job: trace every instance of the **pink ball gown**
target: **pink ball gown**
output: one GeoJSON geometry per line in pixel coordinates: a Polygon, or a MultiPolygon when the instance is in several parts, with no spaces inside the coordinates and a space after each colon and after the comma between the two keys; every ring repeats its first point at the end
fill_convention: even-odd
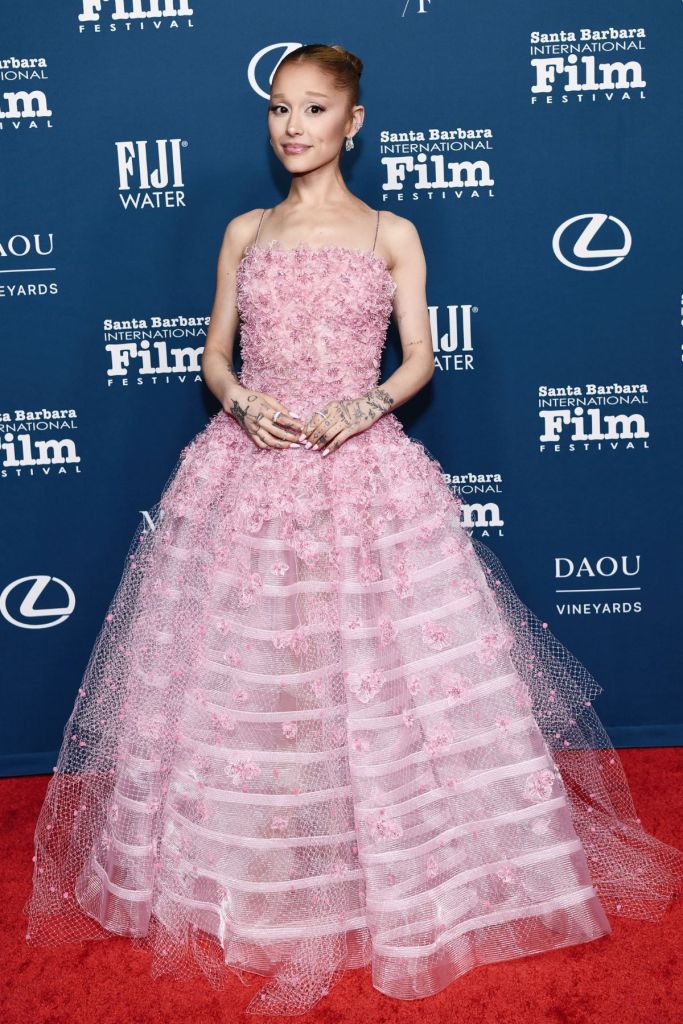
{"type": "MultiPolygon", "coordinates": [[[[683,854],[642,829],[620,761],[592,705],[602,687],[519,598],[495,554],[461,526],[460,502],[444,481],[442,467],[391,412],[323,458],[320,451],[258,449],[234,417],[220,410],[183,450],[157,503],[132,540],[119,584],[85,670],[36,828],[32,892],[26,901],[28,943],[39,945],[123,936],[152,953],[152,975],[203,976],[218,989],[229,975],[257,986],[246,1012],[295,1015],[313,1007],[347,969],[366,968],[377,991],[400,1000],[437,993],[476,966],[587,942],[612,932],[607,913],[658,921],[683,881],[683,854]]],[[[330,399],[358,397],[376,385],[396,283],[374,249],[258,243],[258,232],[237,271],[244,386],[270,393],[305,419],[330,399]]]]}

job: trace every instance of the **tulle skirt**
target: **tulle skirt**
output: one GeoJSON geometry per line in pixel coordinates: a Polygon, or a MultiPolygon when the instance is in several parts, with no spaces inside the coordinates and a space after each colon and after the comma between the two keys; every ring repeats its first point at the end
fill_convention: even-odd
{"type": "Polygon", "coordinates": [[[258,985],[246,1012],[295,1015],[311,1009],[346,969],[367,968],[377,991],[409,1000],[434,994],[476,966],[589,941],[611,932],[607,914],[658,921],[683,882],[683,853],[643,830],[622,766],[593,706],[602,687],[519,598],[496,555],[461,526],[460,500],[447,489],[439,463],[390,414],[325,458],[313,450],[258,450],[232,418],[220,411],[182,452],[156,505],[131,540],[121,580],[91,652],[36,826],[33,886],[25,906],[28,942],[39,946],[125,935],[152,954],[152,975],[203,976],[218,990],[230,975],[258,985]]]}

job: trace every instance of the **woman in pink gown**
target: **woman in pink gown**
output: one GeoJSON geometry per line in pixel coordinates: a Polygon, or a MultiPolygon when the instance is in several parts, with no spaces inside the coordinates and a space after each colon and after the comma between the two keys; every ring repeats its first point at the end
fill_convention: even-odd
{"type": "Polygon", "coordinates": [[[346,969],[368,968],[374,988],[396,999],[416,999],[438,992],[476,966],[590,941],[612,932],[607,914],[659,921],[683,880],[683,854],[642,829],[619,758],[592,705],[602,687],[520,600],[493,551],[467,534],[438,462],[405,432],[392,411],[421,389],[433,373],[423,252],[411,221],[370,209],[347,190],[339,169],[340,148],[361,126],[364,108],[357,103],[360,60],[338,47],[309,45],[288,55],[276,71],[268,117],[272,146],[292,175],[290,194],[279,206],[238,216],[226,228],[202,372],[223,407],[182,452],[145,529],[140,525],[130,545],[121,580],[88,662],[36,827],[33,888],[26,904],[28,942],[40,945],[124,935],[153,953],[152,972],[186,978],[201,972],[217,989],[234,973],[247,983],[262,975],[247,1012],[297,1014],[313,1007],[346,969]],[[401,333],[404,362],[385,382],[377,380],[391,310],[401,333]],[[243,363],[239,379],[232,368],[232,342],[239,323],[243,363]]]}

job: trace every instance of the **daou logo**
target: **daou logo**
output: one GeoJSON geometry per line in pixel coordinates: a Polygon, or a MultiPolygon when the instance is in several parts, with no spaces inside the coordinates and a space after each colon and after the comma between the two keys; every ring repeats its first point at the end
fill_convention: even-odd
{"type": "Polygon", "coordinates": [[[8,584],[0,595],[0,613],[10,624],[26,629],[43,629],[59,625],[67,619],[75,608],[75,593],[63,579],[43,574],[35,574],[18,579],[8,584]],[[36,607],[44,592],[51,583],[55,583],[66,597],[61,606],[36,607]],[[19,601],[18,609],[13,615],[9,609],[10,603],[15,603],[19,601]]]}
{"type": "Polygon", "coordinates": [[[597,558],[594,562],[587,557],[582,558],[577,562],[568,556],[556,556],[555,561],[555,578],[560,579],[573,578],[580,579],[586,577],[592,578],[600,577],[607,578],[616,576],[620,574],[624,576],[639,576],[641,565],[641,555],[632,556],[624,555],[617,556],[605,555],[597,558]]]}
{"type": "Polygon", "coordinates": [[[632,240],[631,234],[624,222],[613,216],[602,213],[591,213],[578,215],[563,222],[554,233],[552,241],[552,249],[558,260],[569,268],[584,271],[592,271],[608,269],[620,263],[630,251],[632,240]],[[608,220],[617,226],[623,240],[620,248],[590,248],[591,243],[608,220]],[[574,262],[564,254],[566,235],[575,233],[569,229],[583,221],[587,223],[572,245],[566,246],[577,261],[592,260],[590,264],[582,262],[574,262]]]}
{"type": "Polygon", "coordinates": [[[276,70],[280,62],[291,52],[300,48],[303,44],[299,42],[274,43],[258,51],[250,60],[247,71],[248,82],[252,89],[260,96],[265,99],[270,99],[270,88],[276,70]],[[260,83],[263,79],[263,74],[260,67],[262,60],[268,68],[271,63],[271,54],[281,51],[266,78],[268,89],[263,88],[260,83]]]}

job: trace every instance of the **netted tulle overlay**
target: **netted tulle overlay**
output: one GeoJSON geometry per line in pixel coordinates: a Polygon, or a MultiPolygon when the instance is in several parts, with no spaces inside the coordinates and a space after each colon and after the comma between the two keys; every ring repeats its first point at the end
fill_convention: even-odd
{"type": "MultiPolygon", "coordinates": [[[[476,966],[593,940],[612,931],[605,913],[658,921],[683,883],[683,853],[643,830],[622,766],[593,706],[601,686],[518,597],[495,553],[461,526],[461,501],[448,490],[440,463],[389,414],[324,458],[317,450],[259,450],[233,418],[220,411],[183,451],[159,499],[131,541],[122,577],[90,656],[36,826],[33,889],[26,904],[28,941],[39,946],[122,935],[153,954],[152,975],[203,976],[218,990],[231,975],[258,986],[246,1012],[294,1015],[310,1009],[348,968],[368,968],[376,990],[401,1000],[428,997],[476,966]]],[[[305,417],[327,399],[356,395],[374,384],[394,286],[380,257],[337,248],[271,247],[249,251],[239,269],[244,384],[274,394],[305,417]]]]}

